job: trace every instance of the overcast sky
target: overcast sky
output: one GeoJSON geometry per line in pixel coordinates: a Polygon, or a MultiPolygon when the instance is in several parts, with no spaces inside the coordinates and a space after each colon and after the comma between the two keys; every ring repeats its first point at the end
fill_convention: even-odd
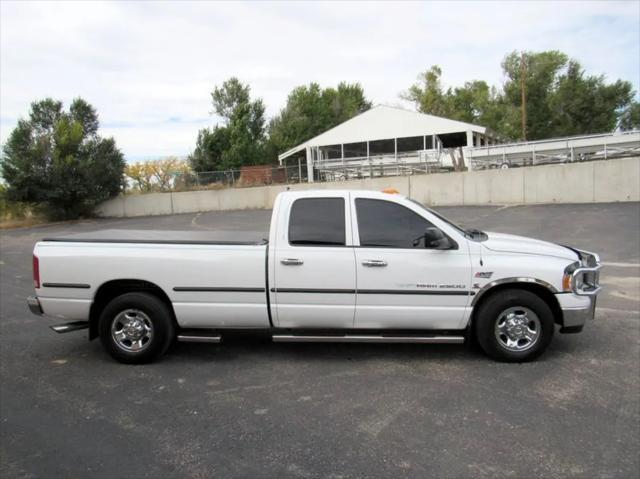
{"type": "Polygon", "coordinates": [[[503,2],[317,3],[132,2],[0,2],[0,78],[0,141],[4,141],[20,116],[26,116],[31,101],[49,96],[68,102],[81,95],[98,109],[104,136],[114,136],[128,160],[187,154],[193,149],[198,129],[217,122],[210,114],[210,90],[232,75],[251,85],[253,95],[264,98],[269,118],[280,111],[291,88],[314,81],[328,87],[341,81],[360,82],[373,104],[401,104],[397,95],[414,81],[418,73],[435,64],[441,65],[446,86],[457,86],[470,79],[482,79],[499,86],[503,80],[499,63],[509,51],[558,49],[581,61],[588,72],[631,81],[637,91],[640,85],[640,1],[503,2]]]}

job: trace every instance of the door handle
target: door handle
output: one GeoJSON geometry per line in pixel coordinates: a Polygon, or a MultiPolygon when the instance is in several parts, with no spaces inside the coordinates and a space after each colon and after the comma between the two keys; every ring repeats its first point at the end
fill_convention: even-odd
{"type": "Polygon", "coordinates": [[[364,260],[362,263],[363,266],[368,267],[385,267],[387,266],[387,262],[383,260],[364,260]]]}
{"type": "Polygon", "coordinates": [[[285,258],[280,260],[281,264],[286,265],[301,265],[303,264],[303,260],[294,258],[285,258]]]}

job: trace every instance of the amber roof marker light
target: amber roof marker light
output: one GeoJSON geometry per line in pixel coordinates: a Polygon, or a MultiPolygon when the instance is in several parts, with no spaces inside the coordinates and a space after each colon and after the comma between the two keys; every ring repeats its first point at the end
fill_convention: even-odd
{"type": "Polygon", "coordinates": [[[400,193],[397,189],[393,188],[386,188],[380,191],[384,192],[382,193],[391,194],[400,194],[400,193]]]}

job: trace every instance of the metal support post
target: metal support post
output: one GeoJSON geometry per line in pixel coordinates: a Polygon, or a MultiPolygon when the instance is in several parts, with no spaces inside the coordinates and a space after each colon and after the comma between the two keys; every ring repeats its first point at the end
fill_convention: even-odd
{"type": "Polygon", "coordinates": [[[307,174],[307,180],[310,184],[314,182],[314,171],[313,173],[314,161],[311,151],[311,147],[307,146],[306,149],[307,174]]]}

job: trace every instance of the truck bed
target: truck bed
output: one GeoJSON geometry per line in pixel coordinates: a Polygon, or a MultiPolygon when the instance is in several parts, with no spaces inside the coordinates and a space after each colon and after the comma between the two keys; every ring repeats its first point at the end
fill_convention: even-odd
{"type": "Polygon", "coordinates": [[[184,328],[213,327],[269,327],[266,275],[267,242],[261,232],[217,231],[195,231],[117,230],[98,231],[44,239],[35,246],[34,254],[38,258],[41,286],[37,290],[43,310],[48,315],[69,320],[87,320],[93,299],[104,285],[135,281],[157,288],[163,292],[172,304],[178,324],[184,328]]]}

